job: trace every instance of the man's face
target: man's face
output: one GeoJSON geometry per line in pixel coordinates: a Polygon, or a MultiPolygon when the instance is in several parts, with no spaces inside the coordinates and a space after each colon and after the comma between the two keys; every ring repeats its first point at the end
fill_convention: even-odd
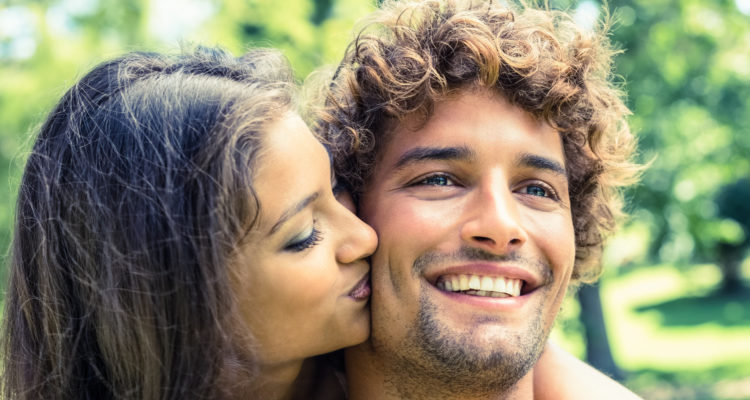
{"type": "Polygon", "coordinates": [[[575,245],[562,146],[558,132],[509,103],[499,95],[470,90],[437,105],[428,123],[416,127],[408,120],[394,128],[379,156],[361,203],[361,217],[379,233],[379,248],[372,258],[372,344],[375,351],[393,359],[389,363],[414,372],[422,368],[460,385],[460,375],[466,375],[469,383],[484,380],[476,374],[501,371],[505,375],[485,384],[510,385],[525,375],[540,354],[568,285],[574,263],[575,245]]]}

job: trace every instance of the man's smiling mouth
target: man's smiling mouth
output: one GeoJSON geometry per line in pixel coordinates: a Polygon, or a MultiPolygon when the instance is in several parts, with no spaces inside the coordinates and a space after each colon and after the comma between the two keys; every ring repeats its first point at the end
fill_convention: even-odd
{"type": "Polygon", "coordinates": [[[499,276],[488,276],[468,274],[441,275],[436,282],[435,286],[441,290],[449,292],[457,292],[468,295],[486,297],[516,297],[520,295],[523,285],[523,281],[519,279],[515,279],[499,276]]]}

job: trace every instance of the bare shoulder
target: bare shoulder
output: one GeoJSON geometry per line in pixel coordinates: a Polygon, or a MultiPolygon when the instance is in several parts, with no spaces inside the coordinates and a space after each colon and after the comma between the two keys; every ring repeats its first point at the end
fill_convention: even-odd
{"type": "Polygon", "coordinates": [[[581,400],[592,399],[637,400],[642,398],[625,387],[552,343],[548,343],[542,355],[534,368],[534,400],[561,400],[572,399],[581,400]]]}

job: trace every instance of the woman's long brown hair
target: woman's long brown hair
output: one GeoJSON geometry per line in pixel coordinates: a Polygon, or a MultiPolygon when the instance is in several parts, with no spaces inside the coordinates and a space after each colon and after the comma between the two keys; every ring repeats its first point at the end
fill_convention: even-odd
{"type": "Polygon", "coordinates": [[[260,209],[252,190],[252,167],[264,127],[292,108],[292,76],[286,62],[276,52],[256,50],[238,59],[218,49],[200,48],[189,54],[174,57],[136,52],[95,67],[63,96],[40,130],[26,165],[18,196],[8,291],[6,296],[2,346],[4,369],[1,382],[5,399],[170,399],[226,397],[217,381],[227,364],[252,352],[248,345],[233,340],[234,305],[226,268],[235,245],[253,224],[260,209]]]}

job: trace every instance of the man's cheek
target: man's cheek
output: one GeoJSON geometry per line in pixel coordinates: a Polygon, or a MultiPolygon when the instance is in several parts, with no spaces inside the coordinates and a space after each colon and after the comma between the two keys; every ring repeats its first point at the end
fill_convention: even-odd
{"type": "Polygon", "coordinates": [[[455,218],[455,207],[453,207],[447,202],[429,201],[414,199],[406,199],[400,202],[396,202],[390,209],[389,217],[397,226],[393,228],[398,237],[407,240],[416,238],[420,241],[426,240],[430,237],[438,232],[445,230],[455,218]]]}

